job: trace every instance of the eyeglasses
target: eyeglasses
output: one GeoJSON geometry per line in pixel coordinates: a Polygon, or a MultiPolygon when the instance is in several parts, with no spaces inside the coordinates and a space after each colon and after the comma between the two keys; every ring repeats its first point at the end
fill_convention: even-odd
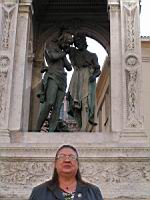
{"type": "Polygon", "coordinates": [[[67,159],[71,161],[77,160],[77,156],[75,155],[69,154],[71,155],[60,154],[58,156],[57,154],[56,160],[60,160],[63,161],[67,159]]]}

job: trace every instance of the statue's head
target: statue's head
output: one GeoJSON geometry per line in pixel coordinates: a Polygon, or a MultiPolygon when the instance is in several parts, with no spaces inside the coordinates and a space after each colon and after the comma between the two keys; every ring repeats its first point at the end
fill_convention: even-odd
{"type": "Polygon", "coordinates": [[[81,33],[76,33],[74,36],[74,42],[75,48],[76,46],[79,50],[83,50],[87,48],[87,43],[85,34],[81,33]]]}
{"type": "Polygon", "coordinates": [[[73,44],[73,35],[71,33],[67,32],[61,32],[63,33],[59,36],[58,41],[59,46],[63,49],[68,47],[73,44]]]}

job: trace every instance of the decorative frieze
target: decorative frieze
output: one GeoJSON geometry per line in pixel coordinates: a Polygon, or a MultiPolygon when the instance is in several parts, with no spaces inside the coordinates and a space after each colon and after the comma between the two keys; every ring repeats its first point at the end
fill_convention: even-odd
{"type": "MultiPolygon", "coordinates": [[[[113,162],[103,162],[93,161],[89,159],[89,160],[86,161],[82,160],[81,165],[81,174],[89,181],[94,183],[99,184],[99,182],[104,183],[113,183],[118,184],[116,183],[130,182],[134,183],[143,181],[141,182],[149,183],[150,185],[150,162],[124,162],[126,161],[120,162],[119,161],[113,162]]],[[[35,162],[36,161],[0,161],[0,175],[1,173],[0,180],[1,184],[17,184],[15,185],[37,184],[46,180],[50,179],[52,175],[54,166],[52,162],[48,161],[45,161],[41,162],[40,159],[35,162]]]]}
{"type": "Polygon", "coordinates": [[[112,183],[116,184],[126,182],[134,183],[137,182],[144,182],[150,184],[150,162],[117,162],[93,162],[87,161],[89,162],[83,162],[81,169],[81,174],[88,180],[99,185],[100,182],[101,184],[108,183],[112,183]]]}

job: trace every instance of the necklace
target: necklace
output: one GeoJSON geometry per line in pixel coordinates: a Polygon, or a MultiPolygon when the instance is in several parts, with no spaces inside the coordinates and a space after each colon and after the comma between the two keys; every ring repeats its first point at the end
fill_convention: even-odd
{"type": "Polygon", "coordinates": [[[64,184],[60,184],[60,188],[62,188],[64,190],[71,191],[71,192],[75,191],[76,185],[76,181],[71,182],[69,185],[64,184]]]}

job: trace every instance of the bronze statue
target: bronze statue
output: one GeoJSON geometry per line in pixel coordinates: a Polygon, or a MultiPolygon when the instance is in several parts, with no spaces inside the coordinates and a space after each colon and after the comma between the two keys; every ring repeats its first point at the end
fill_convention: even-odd
{"type": "Polygon", "coordinates": [[[68,114],[75,118],[76,122],[77,121],[81,131],[86,131],[86,127],[89,121],[90,124],[96,125],[95,119],[94,114],[95,116],[95,105],[96,97],[95,99],[96,91],[96,79],[100,74],[100,67],[98,63],[98,59],[96,54],[92,53],[87,50],[87,44],[85,35],[81,33],[77,33],[74,37],[74,43],[75,47],[71,47],[67,49],[68,54],[69,52],[69,57],[74,70],[69,87],[68,93],[67,94],[67,98],[69,102],[69,107],[68,114]]]}
{"type": "Polygon", "coordinates": [[[57,124],[59,118],[60,110],[65,94],[67,84],[65,68],[70,72],[72,68],[66,57],[66,52],[62,49],[65,49],[71,45],[73,41],[72,39],[72,35],[68,33],[62,33],[57,40],[53,40],[52,42],[48,43],[46,43],[44,51],[44,57],[48,65],[48,68],[44,65],[42,68],[41,72],[43,73],[45,72],[44,76],[42,80],[41,90],[39,94],[38,95],[40,99],[40,109],[37,121],[36,130],[36,131],[40,131],[43,124],[49,115],[50,115],[49,122],[49,132],[51,132],[55,131],[57,124]]]}

